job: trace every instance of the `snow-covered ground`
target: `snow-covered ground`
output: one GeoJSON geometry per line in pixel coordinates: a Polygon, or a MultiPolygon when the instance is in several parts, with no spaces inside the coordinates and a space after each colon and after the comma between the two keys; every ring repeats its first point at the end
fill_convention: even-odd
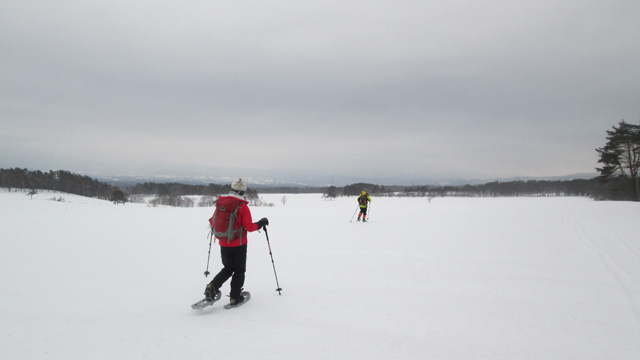
{"type": "MultiPolygon", "coordinates": [[[[207,222],[213,209],[152,207],[141,204],[122,205],[65,194],[41,193],[32,197],[2,189],[0,193],[0,354],[3,359],[485,359],[640,359],[640,204],[627,202],[595,202],[586,198],[440,198],[373,198],[370,223],[349,222],[356,208],[355,197],[326,201],[319,195],[262,195],[273,207],[252,207],[253,218],[269,217],[268,232],[282,295],[276,293],[276,282],[264,232],[250,234],[246,289],[252,292],[252,300],[240,309],[223,310],[224,300],[203,311],[192,311],[190,304],[200,299],[208,278],[204,278],[209,244],[207,222]]],[[[214,274],[221,268],[217,243],[212,247],[210,271],[214,274]]]]}

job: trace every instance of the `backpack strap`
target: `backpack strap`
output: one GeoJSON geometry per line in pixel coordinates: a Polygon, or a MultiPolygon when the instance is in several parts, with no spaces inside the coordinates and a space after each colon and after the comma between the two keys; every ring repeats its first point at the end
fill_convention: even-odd
{"type": "Polygon", "coordinates": [[[228,234],[227,239],[227,243],[231,243],[231,240],[235,239],[237,233],[238,235],[239,232],[239,237],[241,240],[242,236],[242,226],[241,226],[236,230],[233,229],[237,219],[237,215],[240,207],[240,203],[238,203],[233,213],[230,215],[228,231],[227,229],[226,233],[228,234]]]}

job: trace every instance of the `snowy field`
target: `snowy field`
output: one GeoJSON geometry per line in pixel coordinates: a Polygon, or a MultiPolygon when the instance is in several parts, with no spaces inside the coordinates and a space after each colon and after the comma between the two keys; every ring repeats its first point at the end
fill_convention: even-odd
{"type": "MultiPolygon", "coordinates": [[[[0,358],[5,359],[317,359],[545,359],[640,359],[640,204],[628,202],[596,202],[586,198],[473,198],[373,198],[370,223],[349,222],[357,206],[355,197],[326,201],[319,195],[262,195],[274,207],[252,207],[253,219],[270,218],[269,236],[282,296],[276,292],[276,282],[264,232],[250,233],[246,289],[252,292],[252,300],[240,309],[223,310],[226,298],[204,311],[192,311],[190,304],[200,299],[208,279],[204,275],[209,244],[207,222],[213,209],[152,207],[142,204],[121,205],[72,195],[43,192],[32,197],[4,189],[0,191],[0,358]]],[[[210,269],[213,275],[221,268],[218,244],[213,245],[210,269]]],[[[222,291],[228,294],[228,281],[222,291]]]]}

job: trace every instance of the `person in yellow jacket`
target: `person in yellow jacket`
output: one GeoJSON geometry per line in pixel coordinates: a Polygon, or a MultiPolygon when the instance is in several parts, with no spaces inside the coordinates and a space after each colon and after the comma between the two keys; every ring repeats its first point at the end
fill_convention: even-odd
{"type": "Polygon", "coordinates": [[[366,222],[367,211],[369,202],[371,202],[371,199],[366,190],[361,191],[361,195],[357,198],[360,208],[360,212],[357,219],[359,221],[360,221],[362,217],[362,222],[366,222]]]}

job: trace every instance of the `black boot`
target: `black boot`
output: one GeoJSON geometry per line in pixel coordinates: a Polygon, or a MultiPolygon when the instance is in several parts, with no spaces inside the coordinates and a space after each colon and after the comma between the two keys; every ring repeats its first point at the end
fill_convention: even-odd
{"type": "Polygon", "coordinates": [[[205,297],[208,301],[216,301],[220,299],[221,297],[221,291],[217,289],[214,288],[212,284],[208,284],[205,289],[204,293],[205,297]]]}
{"type": "Polygon", "coordinates": [[[230,304],[233,305],[237,305],[245,301],[245,297],[242,295],[241,295],[236,298],[231,298],[230,300],[230,304]]]}

